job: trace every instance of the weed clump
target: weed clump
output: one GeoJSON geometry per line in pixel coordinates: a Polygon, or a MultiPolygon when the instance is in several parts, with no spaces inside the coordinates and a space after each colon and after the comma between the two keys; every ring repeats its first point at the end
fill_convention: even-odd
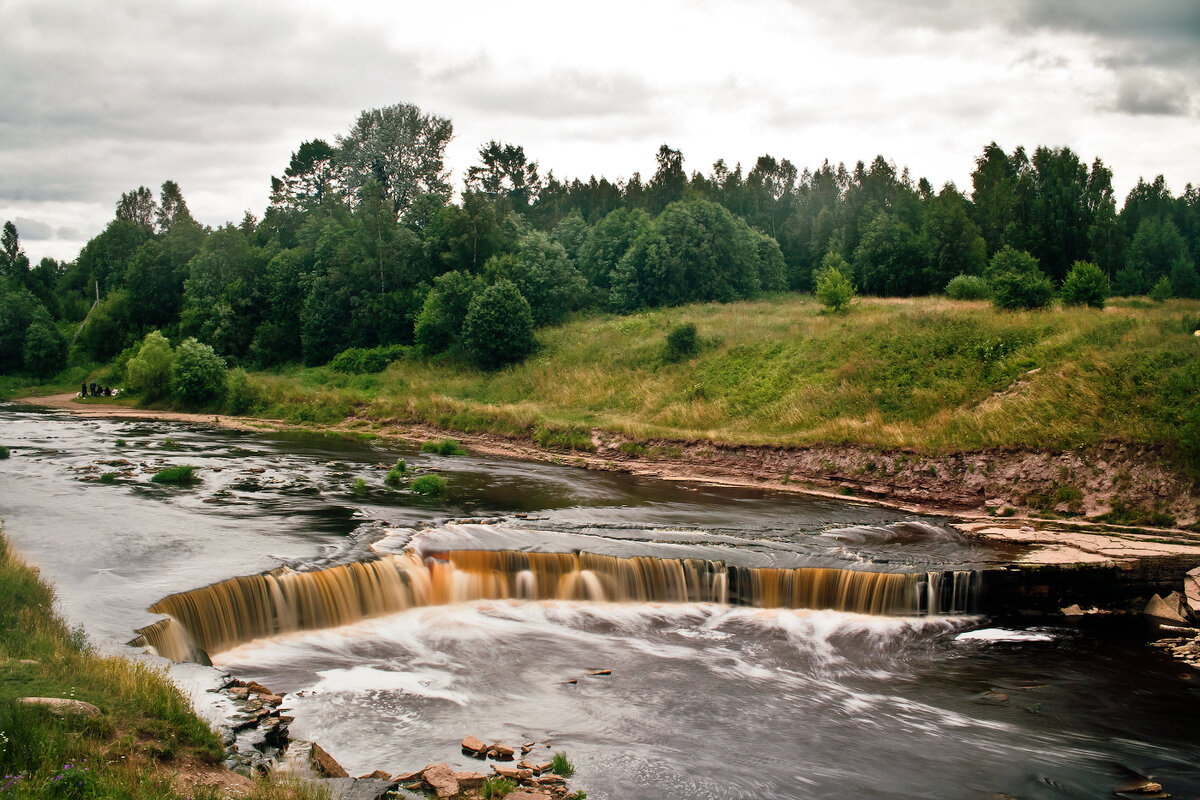
{"type": "Polygon", "coordinates": [[[482,797],[486,800],[490,800],[493,798],[502,798],[512,792],[516,789],[516,784],[510,779],[496,776],[485,778],[482,787],[482,797]]]}
{"type": "Polygon", "coordinates": [[[466,450],[454,439],[447,438],[439,442],[432,441],[432,440],[424,442],[422,446],[422,452],[448,456],[466,455],[466,450]]]}
{"type": "Polygon", "coordinates": [[[6,446],[0,446],[0,460],[9,458],[10,454],[10,449],[6,446]]]}
{"type": "Polygon", "coordinates": [[[415,477],[410,484],[411,490],[418,494],[426,496],[440,496],[444,494],[447,486],[446,479],[436,474],[428,474],[415,477]]]}
{"type": "Polygon", "coordinates": [[[551,772],[562,777],[571,777],[575,771],[574,765],[569,761],[564,751],[559,751],[553,756],[551,764],[551,772]]]}
{"type": "Polygon", "coordinates": [[[195,466],[181,465],[160,470],[151,477],[151,481],[156,483],[173,484],[185,484],[194,482],[199,479],[194,476],[195,466]]]}
{"type": "Polygon", "coordinates": [[[99,482],[103,484],[115,484],[117,477],[117,472],[105,472],[99,476],[99,482]]]}
{"type": "Polygon", "coordinates": [[[365,480],[362,478],[357,478],[354,484],[353,491],[356,496],[361,497],[365,496],[367,492],[367,488],[365,480]]]}
{"type": "Polygon", "coordinates": [[[664,361],[670,363],[678,362],[695,354],[700,350],[697,338],[697,328],[692,322],[675,326],[667,335],[663,356],[664,361]]]}
{"type": "Polygon", "coordinates": [[[385,483],[390,486],[397,487],[401,486],[405,480],[408,470],[406,462],[401,458],[394,467],[388,471],[385,477],[385,483]]]}

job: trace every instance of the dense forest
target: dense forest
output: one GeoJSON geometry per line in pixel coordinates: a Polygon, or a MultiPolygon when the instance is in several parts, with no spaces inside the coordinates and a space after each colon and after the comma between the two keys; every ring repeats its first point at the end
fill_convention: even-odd
{"type": "Polygon", "coordinates": [[[68,263],[47,259],[31,267],[11,222],[4,226],[0,258],[0,372],[53,376],[68,363],[129,361],[156,330],[170,343],[193,339],[231,365],[261,368],[291,362],[322,365],[348,349],[412,345],[411,352],[494,367],[521,359],[534,348],[533,330],[586,310],[628,311],[702,301],[730,301],[772,292],[811,291],[822,265],[836,264],[864,295],[903,296],[941,293],[956,275],[992,280],[996,262],[1018,262],[1057,289],[1079,261],[1096,265],[1119,295],[1192,296],[1200,294],[1195,262],[1200,253],[1200,190],[1191,185],[1174,197],[1161,177],[1139,181],[1118,210],[1110,171],[1098,158],[1089,166],[1068,148],[1005,149],[988,143],[976,160],[969,193],[949,183],[937,190],[885,159],[799,170],[791,161],[764,154],[747,170],[718,160],[707,173],[685,170],[683,153],[663,144],[650,179],[560,179],[529,159],[521,146],[492,141],[479,148],[479,162],[468,170],[457,203],[443,157],[452,122],[404,104],[363,112],[344,135],[301,143],[280,176],[271,178],[271,201],[259,219],[248,211],[242,221],[212,230],[192,218],[180,187],[168,179],[159,193],[137,186],[117,199],[113,220],[68,263]]]}

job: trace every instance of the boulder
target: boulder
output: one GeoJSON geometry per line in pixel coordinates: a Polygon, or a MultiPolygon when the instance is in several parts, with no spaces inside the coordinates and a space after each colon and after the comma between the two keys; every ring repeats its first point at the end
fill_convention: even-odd
{"type": "Polygon", "coordinates": [[[397,774],[391,778],[393,781],[405,783],[413,782],[421,779],[423,770],[418,770],[413,772],[397,774]]]}
{"type": "Polygon", "coordinates": [[[1085,612],[1078,604],[1074,604],[1061,609],[1061,613],[1068,617],[1075,616],[1083,616],[1085,612]]]}
{"type": "Polygon", "coordinates": [[[65,698],[31,697],[18,698],[18,702],[30,705],[44,706],[56,714],[62,715],[69,714],[78,714],[84,716],[93,717],[101,714],[100,709],[93,704],[78,700],[65,698]]]}
{"type": "Polygon", "coordinates": [[[343,767],[329,754],[316,743],[312,743],[311,760],[315,769],[318,773],[331,778],[346,778],[350,777],[343,767]]]}
{"type": "Polygon", "coordinates": [[[451,768],[445,763],[427,766],[423,771],[422,776],[424,781],[434,792],[438,798],[451,798],[459,794],[459,785],[451,768]]]}
{"type": "Polygon", "coordinates": [[[488,750],[488,746],[481,740],[473,736],[467,736],[462,742],[462,750],[467,754],[477,758],[486,758],[488,750]]]}
{"type": "Polygon", "coordinates": [[[455,772],[453,775],[460,788],[464,790],[471,790],[481,788],[487,776],[485,774],[477,772],[455,772]]]}
{"type": "Polygon", "coordinates": [[[1174,623],[1181,623],[1186,624],[1187,620],[1182,609],[1181,597],[1177,592],[1173,592],[1165,599],[1156,594],[1150,600],[1145,608],[1143,613],[1148,616],[1174,623]]]}

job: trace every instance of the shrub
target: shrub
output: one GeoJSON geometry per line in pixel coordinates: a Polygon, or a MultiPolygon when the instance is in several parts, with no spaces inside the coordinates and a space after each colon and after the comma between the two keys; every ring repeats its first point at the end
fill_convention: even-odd
{"type": "Polygon", "coordinates": [[[466,451],[456,440],[447,438],[439,442],[431,441],[424,442],[421,448],[422,452],[450,456],[466,455],[466,451]]]}
{"type": "Polygon", "coordinates": [[[564,751],[559,751],[554,754],[551,764],[551,772],[562,777],[571,777],[575,771],[573,764],[569,761],[564,751]]]}
{"type": "Polygon", "coordinates": [[[394,468],[389,470],[385,476],[385,483],[390,486],[397,487],[401,486],[406,479],[407,471],[407,464],[401,459],[394,468]]]}
{"type": "Polygon", "coordinates": [[[961,300],[978,300],[987,299],[990,294],[990,287],[987,281],[982,276],[960,274],[949,281],[945,288],[945,292],[950,299],[961,300]]]}
{"type": "Polygon", "coordinates": [[[1181,253],[1172,265],[1169,277],[1174,297],[1195,298],[1200,296],[1200,280],[1195,267],[1185,254],[1181,253]]]}
{"type": "Polygon", "coordinates": [[[434,279],[434,286],[427,294],[422,307],[416,319],[414,330],[414,340],[420,351],[430,355],[444,351],[459,340],[471,300],[485,288],[482,278],[457,271],[451,271],[434,279]]]}
{"type": "Polygon", "coordinates": [[[1027,252],[1016,250],[1010,246],[1006,245],[992,257],[989,268],[993,302],[997,308],[1014,309],[1033,309],[1047,307],[1054,297],[1054,286],[1050,279],[1040,270],[1038,260],[1027,252]]]}
{"type": "Polygon", "coordinates": [[[367,488],[365,480],[361,477],[355,480],[353,488],[353,493],[357,496],[362,497],[367,494],[367,488]]]}
{"type": "Polygon", "coordinates": [[[107,484],[114,484],[118,476],[116,472],[106,472],[101,474],[99,478],[100,483],[107,484]]]}
{"type": "Polygon", "coordinates": [[[219,400],[224,396],[226,385],[226,369],[224,361],[210,346],[190,337],[177,347],[172,374],[171,389],[177,399],[187,404],[201,404],[219,400]]]}
{"type": "Polygon", "coordinates": [[[67,342],[44,310],[38,309],[41,313],[35,315],[34,320],[26,332],[24,341],[23,354],[25,370],[38,377],[46,378],[60,371],[66,365],[67,342]]]}
{"type": "Polygon", "coordinates": [[[168,340],[157,330],[146,335],[136,355],[126,362],[126,381],[131,389],[142,394],[148,399],[156,399],[167,395],[170,389],[172,370],[175,358],[168,340]]]}
{"type": "Polygon", "coordinates": [[[404,357],[406,349],[403,345],[386,345],[368,349],[353,347],[345,350],[334,357],[329,364],[330,368],[339,372],[353,374],[366,374],[379,372],[386,368],[390,363],[404,357]]]}
{"type": "Polygon", "coordinates": [[[1118,296],[1129,297],[1143,295],[1148,291],[1149,287],[1145,274],[1135,266],[1127,265],[1115,273],[1113,284],[1113,293],[1118,296]]]}
{"type": "Polygon", "coordinates": [[[503,279],[472,298],[463,326],[462,339],[469,356],[476,365],[484,369],[496,369],[522,360],[534,350],[533,321],[529,304],[510,280],[503,279]]]}
{"type": "Polygon", "coordinates": [[[831,252],[824,257],[821,269],[816,277],[815,294],[818,300],[828,309],[836,313],[846,309],[856,294],[855,288],[849,277],[849,265],[839,254],[831,252]]]}
{"type": "Polygon", "coordinates": [[[1157,302],[1163,302],[1173,296],[1171,282],[1167,276],[1163,276],[1159,278],[1150,291],[1150,297],[1157,302]]]}
{"type": "Polygon", "coordinates": [[[184,465],[182,466],[170,467],[159,471],[151,477],[151,481],[157,483],[184,484],[194,482],[196,479],[194,475],[196,467],[184,465]]]}
{"type": "Polygon", "coordinates": [[[1098,266],[1090,262],[1076,261],[1063,281],[1061,294],[1064,304],[1072,306],[1088,306],[1096,308],[1103,308],[1111,290],[1108,278],[1098,266]]]}
{"type": "Polygon", "coordinates": [[[446,479],[436,474],[425,474],[417,477],[413,479],[410,485],[411,490],[419,494],[429,496],[439,496],[445,493],[447,485],[446,479]]]}
{"type": "Polygon", "coordinates": [[[696,326],[692,322],[675,326],[667,335],[663,359],[668,362],[675,362],[680,361],[693,355],[698,351],[697,332],[696,326]]]}
{"type": "Polygon", "coordinates": [[[246,415],[254,413],[263,407],[262,397],[257,386],[251,382],[247,373],[242,368],[236,368],[228,371],[226,383],[226,402],[225,406],[228,413],[236,415],[246,415]]]}

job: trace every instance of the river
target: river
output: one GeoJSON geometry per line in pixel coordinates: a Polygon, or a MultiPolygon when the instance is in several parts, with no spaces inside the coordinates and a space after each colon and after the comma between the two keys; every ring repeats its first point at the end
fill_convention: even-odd
{"type": "Polygon", "coordinates": [[[218,668],[174,664],[173,675],[200,698],[222,669],[288,693],[293,735],[318,741],[352,773],[410,771],[433,761],[478,768],[456,746],[466,734],[513,744],[531,740],[567,752],[578,770],[571,784],[592,798],[1097,797],[1149,777],[1177,797],[1200,795],[1200,703],[1194,674],[1148,649],[1137,625],[1026,626],[979,616],[969,604],[950,602],[875,613],[730,605],[722,602],[636,602],[614,588],[598,564],[699,564],[702,573],[771,575],[899,573],[912,583],[932,574],[962,574],[1012,557],[959,535],[939,519],[847,502],[666,482],[500,458],[420,454],[416,448],[336,436],[236,431],[153,421],[80,418],[11,405],[0,407],[0,440],[13,454],[0,463],[0,517],[19,552],[55,583],[63,614],[105,652],[139,653],[123,643],[163,616],[147,609],[170,595],[283,567],[306,576],[357,562],[433,554],[461,570],[482,551],[515,553],[526,576],[533,561],[590,554],[594,587],[571,590],[584,600],[469,599],[470,592],[333,627],[230,643],[209,654],[218,668]],[[398,458],[448,478],[446,496],[428,499],[384,485],[384,473],[398,458]],[[155,469],[194,464],[200,481],[184,487],[150,483],[155,469]]]}

